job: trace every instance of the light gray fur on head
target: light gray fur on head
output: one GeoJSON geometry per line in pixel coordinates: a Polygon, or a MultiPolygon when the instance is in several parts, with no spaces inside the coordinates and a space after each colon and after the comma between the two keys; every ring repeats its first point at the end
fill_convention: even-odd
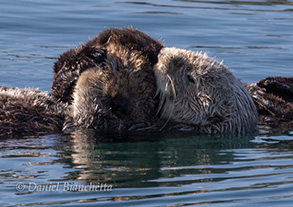
{"type": "Polygon", "coordinates": [[[256,107],[250,95],[242,83],[237,79],[233,75],[227,67],[204,54],[175,48],[163,48],[160,53],[158,58],[158,62],[154,67],[158,88],[158,92],[161,97],[161,101],[159,109],[161,117],[173,123],[183,124],[188,125],[199,132],[208,133],[243,133],[255,130],[258,118],[256,107]]]}

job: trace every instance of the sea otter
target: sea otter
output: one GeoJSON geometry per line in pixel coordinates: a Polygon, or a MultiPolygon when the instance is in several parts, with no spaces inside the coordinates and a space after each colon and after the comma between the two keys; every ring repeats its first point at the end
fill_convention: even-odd
{"type": "MultiPolygon", "coordinates": [[[[137,30],[128,28],[124,29],[109,29],[87,43],[62,54],[54,66],[54,78],[51,95],[32,89],[8,89],[1,86],[0,101],[0,135],[14,134],[27,135],[39,133],[44,134],[60,132],[63,124],[65,130],[70,126],[84,129],[91,128],[99,130],[114,130],[151,129],[189,129],[202,133],[243,133],[254,131],[257,123],[257,113],[256,108],[249,94],[240,81],[236,79],[224,65],[202,54],[174,48],[167,48],[156,40],[137,30]]],[[[264,94],[253,91],[248,87],[255,100],[254,94],[261,96],[264,94]]],[[[284,84],[275,84],[279,87],[283,88],[284,84]]],[[[263,86],[258,86],[258,91],[263,86]]],[[[288,102],[292,102],[291,98],[288,102]]]]}
{"type": "Polygon", "coordinates": [[[155,75],[157,80],[158,92],[160,95],[160,116],[172,123],[184,124],[193,130],[204,133],[244,133],[256,130],[258,115],[256,107],[250,95],[242,83],[234,77],[227,67],[204,54],[184,50],[175,48],[163,48],[158,57],[158,62],[154,67],[155,75]]]}
{"type": "Polygon", "coordinates": [[[153,39],[144,33],[132,28],[126,28],[124,29],[108,29],[87,43],[62,54],[54,66],[54,70],[55,74],[52,89],[52,95],[57,101],[70,104],[70,113],[66,124],[84,128],[115,129],[119,130],[149,127],[155,123],[158,100],[155,96],[157,87],[153,69],[153,65],[157,62],[157,57],[160,50],[164,46],[158,41],[153,39]]]}

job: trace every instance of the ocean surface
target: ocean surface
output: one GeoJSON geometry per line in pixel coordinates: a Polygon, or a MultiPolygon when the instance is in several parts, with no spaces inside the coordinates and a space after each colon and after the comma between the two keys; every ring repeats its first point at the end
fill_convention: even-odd
{"type": "MultiPolygon", "coordinates": [[[[185,132],[156,132],[92,135],[77,131],[69,135],[50,135],[37,138],[0,139],[0,206],[165,206],[293,206],[293,129],[286,130],[270,129],[261,125],[258,133],[242,136],[200,136],[185,132]]],[[[53,72],[52,67],[60,54],[83,43],[94,37],[107,28],[116,27],[135,27],[161,41],[166,45],[197,51],[202,51],[227,65],[242,82],[252,83],[268,76],[293,76],[293,0],[207,0],[203,1],[191,0],[170,0],[134,1],[112,0],[102,1],[86,0],[82,1],[48,0],[1,0],[0,7],[0,85],[19,88],[28,87],[51,91],[53,72]]]]}

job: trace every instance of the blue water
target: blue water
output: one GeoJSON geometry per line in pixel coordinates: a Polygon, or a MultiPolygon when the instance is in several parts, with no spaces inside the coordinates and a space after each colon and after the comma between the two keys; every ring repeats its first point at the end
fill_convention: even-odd
{"type": "MultiPolygon", "coordinates": [[[[293,130],[269,130],[263,125],[258,133],[240,137],[196,136],[189,133],[147,133],[111,135],[91,135],[75,132],[70,135],[53,135],[35,138],[0,140],[0,206],[187,206],[191,205],[224,206],[293,206],[293,130]],[[63,188],[70,184],[80,186],[108,184],[112,186],[111,191],[82,191],[72,192],[63,188]],[[38,190],[28,189],[30,185],[51,186],[51,190],[38,190]],[[18,183],[23,183],[25,188],[17,191],[18,183]]],[[[105,29],[112,27],[135,27],[168,45],[208,53],[208,55],[224,62],[244,82],[253,82],[268,76],[292,76],[293,62],[293,1],[252,0],[242,1],[208,0],[204,1],[190,0],[125,1],[119,0],[96,1],[92,0],[79,1],[51,0],[42,1],[30,0],[2,0],[0,8],[0,85],[11,87],[32,87],[50,91],[53,73],[52,66],[60,54],[90,39],[105,29]]]]}

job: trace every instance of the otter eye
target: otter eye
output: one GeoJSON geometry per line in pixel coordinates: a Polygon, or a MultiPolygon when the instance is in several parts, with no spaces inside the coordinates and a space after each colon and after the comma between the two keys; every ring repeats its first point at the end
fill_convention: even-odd
{"type": "Polygon", "coordinates": [[[195,82],[192,76],[191,75],[187,75],[187,78],[189,82],[194,83],[195,83],[195,82]]]}

